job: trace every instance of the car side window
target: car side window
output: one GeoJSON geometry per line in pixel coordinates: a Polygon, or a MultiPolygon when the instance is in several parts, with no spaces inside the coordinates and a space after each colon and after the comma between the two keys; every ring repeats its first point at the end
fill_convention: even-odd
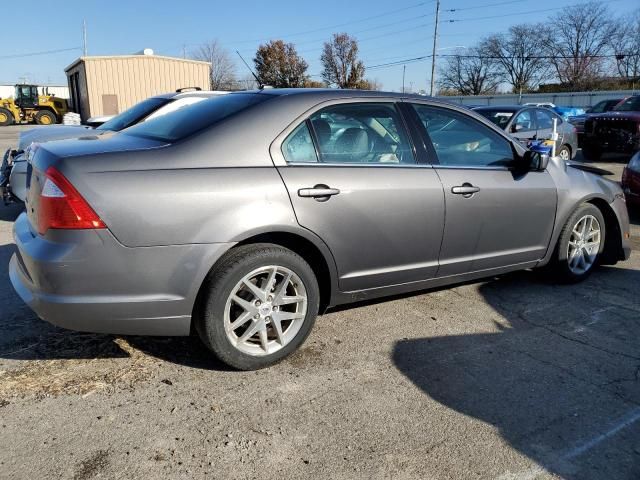
{"type": "Polygon", "coordinates": [[[318,161],[316,152],[310,132],[306,121],[297,127],[284,141],[282,145],[282,152],[286,161],[289,163],[298,163],[302,162],[307,163],[314,163],[318,161]]]}
{"type": "Polygon", "coordinates": [[[414,104],[413,106],[432,143],[440,165],[459,167],[482,167],[509,166],[513,161],[513,151],[509,141],[483,124],[468,116],[452,110],[424,105],[414,104]]]}
{"type": "Polygon", "coordinates": [[[310,122],[313,129],[321,162],[343,164],[414,164],[415,160],[410,143],[400,116],[394,105],[390,103],[347,103],[349,104],[334,105],[321,110],[311,116],[310,122]]]}
{"type": "MultiPolygon", "coordinates": [[[[538,130],[549,129],[553,129],[553,115],[549,112],[545,111],[541,109],[536,109],[536,118],[537,126],[538,130]]],[[[557,122],[560,124],[560,121],[557,122]]]]}
{"type": "Polygon", "coordinates": [[[534,121],[532,114],[532,110],[525,110],[518,114],[514,120],[512,124],[512,132],[517,133],[521,133],[535,130],[536,129],[534,121]]]}
{"type": "Polygon", "coordinates": [[[608,104],[608,101],[602,101],[593,106],[589,111],[589,113],[603,113],[608,104]]]}

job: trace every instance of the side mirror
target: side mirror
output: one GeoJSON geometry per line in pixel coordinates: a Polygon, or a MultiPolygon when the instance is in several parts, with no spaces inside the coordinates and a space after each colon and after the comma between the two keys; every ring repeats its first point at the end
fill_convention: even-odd
{"type": "Polygon", "coordinates": [[[515,133],[518,132],[519,129],[517,124],[512,124],[511,128],[510,129],[511,133],[515,133]]]}
{"type": "Polygon", "coordinates": [[[521,158],[521,164],[524,169],[535,171],[544,171],[547,167],[549,163],[550,157],[548,154],[530,150],[527,150],[521,158]]]}

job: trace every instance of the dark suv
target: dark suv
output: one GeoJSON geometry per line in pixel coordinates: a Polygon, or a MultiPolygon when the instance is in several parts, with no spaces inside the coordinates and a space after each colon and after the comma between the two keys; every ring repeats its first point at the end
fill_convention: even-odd
{"type": "Polygon", "coordinates": [[[632,155],[636,151],[640,150],[640,96],[634,96],[627,99],[615,107],[613,111],[604,113],[587,118],[584,129],[583,155],[586,159],[594,161],[598,160],[604,152],[612,152],[632,155]]]}

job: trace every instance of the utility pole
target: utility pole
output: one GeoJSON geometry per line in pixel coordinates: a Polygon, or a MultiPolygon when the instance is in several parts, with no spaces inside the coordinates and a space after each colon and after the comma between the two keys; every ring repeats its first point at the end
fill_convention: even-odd
{"type": "Polygon", "coordinates": [[[87,57],[87,37],[86,24],[86,20],[83,20],[83,56],[87,57]]]}
{"type": "Polygon", "coordinates": [[[406,65],[403,65],[403,69],[402,86],[402,92],[404,95],[405,91],[405,79],[406,69],[406,65]]]}
{"type": "Polygon", "coordinates": [[[436,54],[438,34],[439,18],[440,4],[440,0],[437,0],[436,5],[436,15],[434,33],[433,47],[432,58],[431,75],[430,96],[434,96],[435,76],[436,58],[436,54]]]}
{"type": "Polygon", "coordinates": [[[183,49],[182,47],[183,53],[183,58],[186,59],[186,44],[183,44],[183,49]]]}

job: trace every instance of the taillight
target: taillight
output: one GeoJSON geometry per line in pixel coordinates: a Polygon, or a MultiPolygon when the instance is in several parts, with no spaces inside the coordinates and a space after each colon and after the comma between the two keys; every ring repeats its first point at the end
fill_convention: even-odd
{"type": "Polygon", "coordinates": [[[105,224],[69,181],[57,170],[53,167],[49,167],[45,174],[45,180],[40,195],[38,211],[38,230],[40,234],[44,234],[50,229],[99,229],[106,228],[105,224]]]}

